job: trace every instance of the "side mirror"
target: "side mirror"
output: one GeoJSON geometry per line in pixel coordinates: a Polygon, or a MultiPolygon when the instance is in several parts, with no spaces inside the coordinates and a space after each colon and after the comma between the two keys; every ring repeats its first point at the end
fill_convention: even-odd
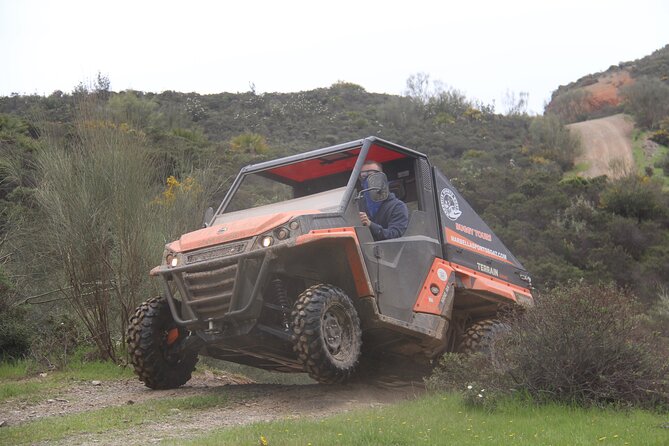
{"type": "Polygon", "coordinates": [[[356,197],[356,200],[362,199],[365,192],[370,192],[370,198],[376,202],[381,202],[387,199],[389,194],[389,189],[387,177],[383,172],[376,172],[371,174],[367,178],[367,187],[359,192],[356,197]]]}
{"type": "Polygon", "coordinates": [[[203,227],[209,227],[210,223],[213,218],[214,214],[214,211],[212,207],[208,207],[205,212],[204,217],[203,227]]]}

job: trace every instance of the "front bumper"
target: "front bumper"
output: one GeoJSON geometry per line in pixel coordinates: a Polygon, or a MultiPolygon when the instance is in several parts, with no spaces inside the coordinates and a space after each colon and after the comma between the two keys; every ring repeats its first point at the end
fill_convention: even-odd
{"type": "Polygon", "coordinates": [[[276,258],[277,251],[282,250],[285,246],[276,247],[237,254],[174,267],[163,265],[153,269],[151,273],[161,277],[166,297],[175,321],[179,324],[194,329],[217,331],[226,324],[238,325],[242,322],[255,319],[259,316],[263,302],[262,290],[267,279],[272,261],[276,258]],[[180,308],[176,298],[180,298],[180,308]]]}

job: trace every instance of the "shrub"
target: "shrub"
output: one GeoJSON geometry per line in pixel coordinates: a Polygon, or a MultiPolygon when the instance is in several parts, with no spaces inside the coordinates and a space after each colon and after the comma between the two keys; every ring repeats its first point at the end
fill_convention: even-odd
{"type": "Polygon", "coordinates": [[[582,89],[570,90],[558,95],[554,95],[549,107],[545,111],[556,115],[564,122],[569,123],[581,121],[588,119],[591,108],[590,103],[592,99],[592,94],[586,90],[582,89]]]}
{"type": "Polygon", "coordinates": [[[665,129],[661,129],[654,132],[650,135],[649,139],[661,145],[663,145],[669,147],[669,130],[665,129]]]}
{"type": "Polygon", "coordinates": [[[563,171],[571,168],[573,163],[574,157],[580,152],[580,139],[564,127],[557,116],[552,114],[533,118],[529,129],[532,145],[531,154],[552,160],[559,164],[563,171]]]}
{"type": "Polygon", "coordinates": [[[615,214],[630,218],[634,218],[640,221],[661,217],[666,211],[666,199],[663,194],[661,188],[661,184],[652,181],[647,177],[641,177],[635,174],[631,174],[610,183],[601,195],[601,205],[607,210],[615,214]]]}
{"type": "Polygon", "coordinates": [[[569,283],[556,288],[537,299],[536,305],[510,323],[511,331],[497,347],[502,364],[507,367],[517,387],[540,401],[553,401],[591,405],[618,404],[650,407],[669,404],[669,369],[666,360],[654,344],[658,341],[642,331],[639,308],[633,295],[612,285],[587,285],[580,283],[569,283]]]}
{"type": "Polygon", "coordinates": [[[247,153],[259,155],[269,153],[269,147],[264,137],[261,135],[254,133],[247,132],[239,135],[231,139],[230,144],[230,148],[235,152],[247,153]]]}
{"type": "Polygon", "coordinates": [[[657,127],[660,122],[669,115],[669,87],[659,79],[644,77],[639,79],[634,83],[623,88],[621,92],[625,102],[625,109],[634,116],[637,123],[640,127],[652,129],[657,127]]]}
{"type": "Polygon", "coordinates": [[[27,355],[30,349],[32,336],[30,325],[26,317],[25,312],[20,309],[15,307],[9,308],[0,305],[0,360],[20,359],[27,355]]]}

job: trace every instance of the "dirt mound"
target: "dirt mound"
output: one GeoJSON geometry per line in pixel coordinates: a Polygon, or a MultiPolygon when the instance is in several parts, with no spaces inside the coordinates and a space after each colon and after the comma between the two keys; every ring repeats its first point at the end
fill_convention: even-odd
{"type": "Polygon", "coordinates": [[[634,168],[634,162],[632,154],[632,147],[631,134],[634,127],[632,119],[628,116],[621,114],[572,124],[566,126],[580,136],[583,153],[574,160],[576,164],[585,163],[587,168],[581,175],[588,178],[607,174],[610,178],[619,178],[634,168]]]}

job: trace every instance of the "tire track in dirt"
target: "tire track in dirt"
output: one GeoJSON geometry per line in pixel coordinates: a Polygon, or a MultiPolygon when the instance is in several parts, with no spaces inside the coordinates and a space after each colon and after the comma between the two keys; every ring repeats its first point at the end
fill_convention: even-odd
{"type": "Polygon", "coordinates": [[[342,385],[303,384],[299,385],[245,383],[243,379],[228,375],[206,372],[195,376],[185,385],[176,389],[155,391],[147,388],[136,379],[105,381],[98,385],[93,385],[89,382],[74,383],[58,392],[48,400],[31,403],[3,402],[0,406],[0,416],[9,426],[22,424],[49,417],[55,417],[129,404],[136,404],[160,398],[180,398],[192,396],[225,395],[228,399],[224,405],[201,410],[185,410],[173,409],[168,417],[142,423],[141,427],[97,433],[79,433],[57,441],[48,441],[43,444],[72,445],[94,444],[117,445],[139,445],[152,444],[167,440],[178,440],[202,435],[211,430],[282,419],[305,418],[320,418],[360,408],[378,407],[415,398],[425,393],[422,383],[393,388],[361,383],[342,385]]]}
{"type": "Polygon", "coordinates": [[[634,161],[632,153],[632,147],[631,134],[634,127],[633,121],[629,116],[621,114],[567,125],[570,130],[580,136],[583,153],[575,159],[575,164],[586,163],[589,168],[580,175],[589,178],[607,174],[610,178],[619,178],[634,168],[634,161]]]}

